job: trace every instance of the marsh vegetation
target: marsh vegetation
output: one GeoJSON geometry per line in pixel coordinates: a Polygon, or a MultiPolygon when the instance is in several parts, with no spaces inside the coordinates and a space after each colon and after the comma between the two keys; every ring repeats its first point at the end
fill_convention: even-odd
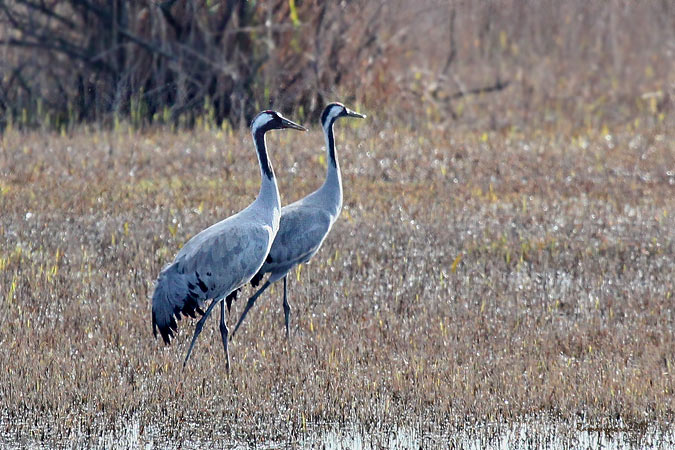
{"type": "MultiPolygon", "coordinates": [[[[325,447],[577,447],[581,445],[672,447],[675,412],[675,244],[674,7],[672,2],[506,1],[502,2],[374,1],[329,2],[271,1],[126,2],[57,0],[0,1],[0,441],[2,446],[325,447]],[[318,188],[325,173],[324,143],[315,118],[327,102],[335,99],[369,116],[365,122],[340,124],[336,131],[344,184],[344,211],[315,259],[289,276],[294,319],[290,342],[285,341],[280,286],[273,286],[260,300],[230,346],[234,368],[227,378],[217,321],[209,320],[186,370],[180,366],[195,322],[182,320],[176,345],[166,347],[151,336],[150,297],[158,272],[193,234],[249,204],[259,188],[259,174],[246,122],[260,109],[274,108],[314,129],[305,135],[275,133],[268,141],[284,205],[318,188]]],[[[248,288],[234,305],[230,325],[241,310],[248,288]]]]}
{"type": "MultiPolygon", "coordinates": [[[[183,243],[201,229],[247,204],[257,191],[259,177],[248,133],[216,130],[173,133],[162,130],[79,131],[68,136],[10,131],[2,139],[0,283],[3,309],[0,330],[0,351],[3,441],[18,444],[72,442],[95,444],[101,436],[123,434],[135,422],[139,441],[177,445],[187,437],[195,442],[298,442],[319,423],[375,430],[409,426],[441,432],[472,424],[520,421],[527,417],[546,417],[571,429],[582,423],[598,429],[632,431],[672,427],[675,359],[673,296],[675,153],[672,129],[658,122],[609,130],[576,129],[482,132],[430,128],[419,134],[374,118],[370,123],[341,126],[337,136],[345,186],[345,210],[315,261],[298,269],[290,279],[296,317],[290,343],[285,342],[279,288],[274,286],[256,308],[232,345],[233,373],[227,379],[217,323],[210,321],[186,370],[180,366],[194,324],[184,320],[175,346],[167,347],[151,337],[149,299],[157,273],[183,243]]],[[[305,195],[319,184],[323,176],[320,132],[299,136],[279,133],[268,140],[284,203],[305,195]]]]}

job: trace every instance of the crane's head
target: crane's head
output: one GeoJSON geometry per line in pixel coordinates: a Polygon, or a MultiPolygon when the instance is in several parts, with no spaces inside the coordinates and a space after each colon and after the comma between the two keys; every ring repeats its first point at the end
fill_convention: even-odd
{"type": "Polygon", "coordinates": [[[266,132],[275,129],[283,129],[287,128],[304,131],[307,131],[307,129],[285,118],[278,112],[271,110],[267,110],[259,113],[253,120],[251,124],[251,129],[254,134],[258,132],[266,132]]]}
{"type": "Polygon", "coordinates": [[[331,126],[335,120],[340,117],[347,117],[366,118],[366,115],[361,114],[351,110],[342,104],[337,102],[334,102],[327,105],[324,110],[321,116],[321,123],[324,128],[331,126]]]}

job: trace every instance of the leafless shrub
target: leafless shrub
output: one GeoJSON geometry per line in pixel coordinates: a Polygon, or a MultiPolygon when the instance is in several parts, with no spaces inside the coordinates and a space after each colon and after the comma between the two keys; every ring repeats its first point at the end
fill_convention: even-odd
{"type": "Polygon", "coordinates": [[[279,0],[267,2],[227,1],[141,2],[62,0],[19,0],[0,2],[2,24],[5,29],[0,36],[6,58],[0,100],[4,111],[20,118],[22,110],[57,113],[51,120],[57,122],[102,119],[112,115],[129,116],[136,122],[152,120],[175,120],[182,115],[190,122],[197,114],[212,118],[218,125],[225,118],[237,121],[270,104],[306,109],[311,112],[325,104],[324,96],[356,71],[377,46],[376,36],[383,21],[373,19],[383,7],[383,2],[292,2],[279,0]]]}
{"type": "Polygon", "coordinates": [[[640,3],[619,0],[591,3],[580,0],[564,2],[495,0],[483,2],[354,0],[345,2],[212,0],[124,2],[117,0],[4,0],[0,2],[0,106],[7,121],[60,127],[83,121],[128,117],[135,124],[165,121],[190,125],[199,117],[219,124],[225,119],[236,125],[268,105],[311,117],[332,98],[362,103],[414,126],[420,122],[464,122],[483,129],[572,119],[577,125],[629,122],[638,114],[663,115],[672,110],[673,43],[675,39],[673,6],[668,1],[640,3]]]}

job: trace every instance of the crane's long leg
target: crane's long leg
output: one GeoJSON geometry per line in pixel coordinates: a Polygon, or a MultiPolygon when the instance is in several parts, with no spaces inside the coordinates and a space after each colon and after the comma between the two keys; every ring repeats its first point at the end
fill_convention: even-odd
{"type": "Polygon", "coordinates": [[[214,299],[202,317],[198,322],[195,329],[191,343],[184,362],[183,367],[185,367],[193,349],[197,339],[203,328],[203,326],[206,320],[210,315],[213,309],[217,303],[222,303],[222,299],[214,299]]]}
{"type": "Polygon", "coordinates": [[[283,280],[284,282],[283,303],[285,319],[286,335],[287,340],[291,339],[290,338],[290,332],[289,327],[291,307],[287,299],[287,276],[284,276],[283,280]]]}
{"type": "Polygon", "coordinates": [[[222,340],[226,357],[226,367],[228,374],[230,371],[230,358],[228,346],[228,332],[229,332],[225,318],[225,306],[224,302],[221,302],[221,311],[220,328],[222,340]]]}
{"type": "Polygon", "coordinates": [[[269,280],[251,297],[250,297],[244,310],[241,315],[233,332],[231,338],[232,340],[237,331],[241,325],[248,312],[254,304],[257,299],[271,284],[269,280]]]}

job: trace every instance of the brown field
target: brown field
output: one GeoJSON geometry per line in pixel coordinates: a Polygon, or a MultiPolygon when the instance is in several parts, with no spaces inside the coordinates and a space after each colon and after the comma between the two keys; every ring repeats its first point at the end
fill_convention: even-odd
{"type": "MultiPolygon", "coordinates": [[[[446,126],[408,130],[399,123],[372,117],[362,123],[337,123],[337,137],[345,187],[345,209],[316,259],[289,276],[289,295],[293,309],[291,342],[285,340],[279,283],[260,299],[232,344],[233,370],[228,378],[216,318],[209,319],[186,370],[181,367],[195,321],[182,321],[176,345],[167,347],[151,336],[150,297],[157,273],[193,234],[247,205],[258,191],[259,177],[249,133],[218,129],[173,132],[163,128],[137,131],[121,126],[111,132],[82,127],[64,135],[6,130],[0,150],[0,438],[3,446],[124,446],[130,432],[135,446],[303,446],[317,431],[355,427],[364,435],[381,436],[405,426],[437,440],[411,441],[415,445],[448,447],[456,433],[478,426],[542,420],[564,431],[627,432],[638,437],[649,430],[672,430],[675,414],[675,136],[671,118],[661,114],[609,128],[553,124],[526,130],[510,127],[484,132],[446,126]]],[[[275,132],[267,139],[285,204],[318,187],[323,176],[320,129],[307,133],[275,132]]],[[[230,325],[241,311],[250,286],[234,305],[230,325]]],[[[385,436],[369,445],[394,446],[385,436]]]]}

